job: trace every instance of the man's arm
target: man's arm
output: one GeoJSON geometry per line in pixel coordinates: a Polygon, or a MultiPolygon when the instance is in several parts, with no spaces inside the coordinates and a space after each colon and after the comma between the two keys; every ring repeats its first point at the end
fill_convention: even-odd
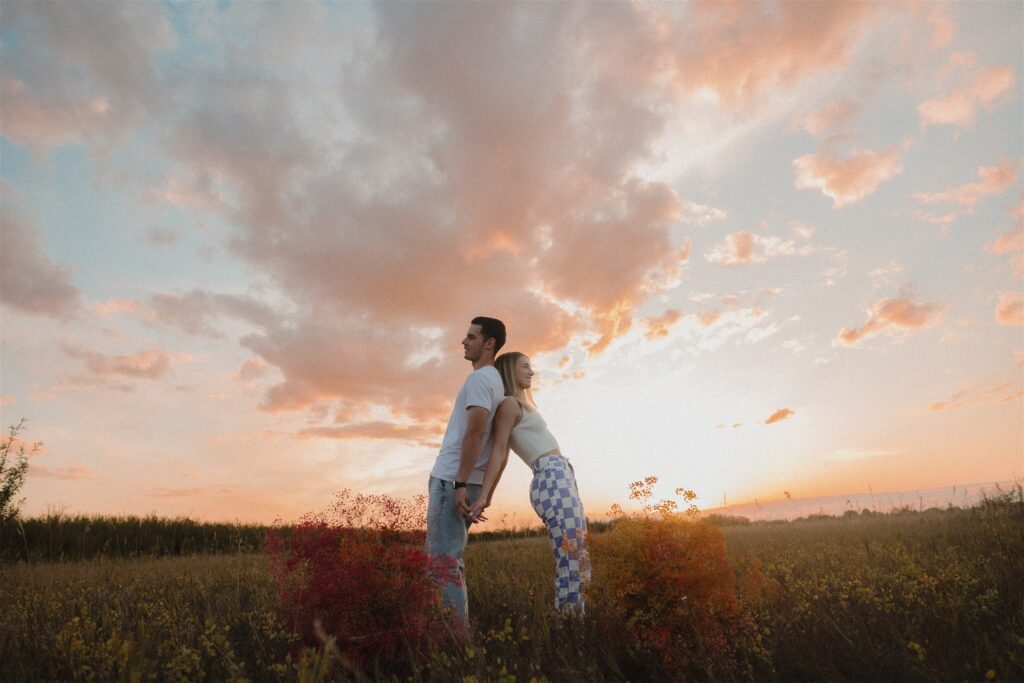
{"type": "MultiPolygon", "coordinates": [[[[467,427],[461,444],[460,455],[460,462],[455,481],[466,482],[475,468],[477,460],[483,447],[484,439],[489,411],[479,406],[470,406],[467,410],[467,427]]],[[[460,513],[465,514],[469,512],[468,495],[464,487],[455,490],[457,507],[460,513]]]]}

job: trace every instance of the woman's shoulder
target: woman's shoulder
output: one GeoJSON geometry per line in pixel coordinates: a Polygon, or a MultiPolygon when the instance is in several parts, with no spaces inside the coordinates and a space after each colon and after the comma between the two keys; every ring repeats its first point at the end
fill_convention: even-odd
{"type": "Polygon", "coordinates": [[[512,396],[506,396],[499,405],[498,410],[498,414],[514,415],[517,420],[524,414],[524,409],[518,400],[512,396]]]}

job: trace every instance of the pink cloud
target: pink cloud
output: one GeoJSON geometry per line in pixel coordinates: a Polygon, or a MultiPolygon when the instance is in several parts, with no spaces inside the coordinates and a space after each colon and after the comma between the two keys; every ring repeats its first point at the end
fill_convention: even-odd
{"type": "Polygon", "coordinates": [[[220,294],[197,289],[184,294],[172,293],[157,293],[150,298],[149,307],[142,317],[148,321],[154,321],[191,334],[218,338],[223,336],[213,325],[224,317],[244,321],[263,328],[271,328],[279,323],[279,315],[266,303],[246,295],[220,294]]]}
{"type": "Polygon", "coordinates": [[[918,210],[913,213],[914,218],[920,222],[939,227],[941,233],[946,234],[957,217],[957,212],[952,212],[941,214],[934,214],[924,211],[918,210]]]}
{"type": "Polygon", "coordinates": [[[942,5],[936,5],[928,17],[928,21],[932,26],[933,30],[931,38],[930,45],[933,49],[947,46],[952,42],[957,26],[953,19],[949,16],[947,8],[942,5]]]}
{"type": "Polygon", "coordinates": [[[97,478],[93,471],[87,467],[83,466],[71,466],[50,468],[35,462],[33,462],[29,470],[29,475],[34,478],[36,477],[61,480],[66,481],[95,481],[97,478]]]}
{"type": "Polygon", "coordinates": [[[796,412],[789,408],[782,408],[772,413],[765,421],[764,424],[769,425],[788,419],[796,412]]]}
{"type": "Polygon", "coordinates": [[[253,358],[245,361],[236,374],[231,378],[243,382],[250,382],[267,374],[269,369],[267,364],[259,358],[253,358]]]}
{"type": "Polygon", "coordinates": [[[133,316],[142,316],[144,311],[142,304],[134,300],[122,299],[109,299],[108,301],[94,303],[92,307],[93,312],[101,319],[107,319],[119,314],[127,314],[133,316]]]}
{"type": "MultiPolygon", "coordinates": [[[[373,31],[320,53],[326,70],[338,74],[338,91],[317,102],[308,98],[318,85],[306,78],[260,78],[230,50],[209,69],[201,65],[181,83],[183,111],[176,111],[161,139],[173,165],[167,180],[149,181],[152,199],[217,213],[229,225],[231,253],[272,284],[285,303],[270,312],[206,291],[156,295],[145,304],[154,321],[196,335],[219,336],[225,317],[253,325],[241,345],[281,374],[262,399],[267,411],[312,410],[325,403],[378,407],[425,425],[443,416],[466,370],[457,344],[472,315],[496,315],[509,323],[509,348],[533,353],[577,346],[599,354],[633,327],[635,312],[684,278],[692,246],[679,229],[724,220],[726,211],[681,198],[671,183],[640,178],[636,169],[659,161],[655,148],[682,97],[714,95],[725,109],[743,108],[847,62],[875,12],[867,2],[768,7],[699,3],[692,8],[636,4],[573,7],[557,3],[527,14],[514,3],[380,4],[372,6],[373,31]],[[325,105],[340,93],[345,98],[339,111],[325,105]]],[[[259,40],[252,58],[262,64],[289,63],[295,50],[317,50],[303,20],[287,29],[286,49],[259,40]]],[[[233,9],[256,24],[289,19],[277,8],[249,5],[233,9]]],[[[768,238],[754,247],[757,258],[783,254],[786,241],[768,238]]],[[[117,111],[122,90],[97,88],[89,95],[106,96],[117,111]]],[[[148,70],[152,55],[137,55],[148,70]]],[[[39,83],[24,76],[33,93],[39,83]]]]}
{"type": "Polygon", "coordinates": [[[0,130],[12,139],[37,147],[57,146],[77,142],[95,142],[105,147],[125,136],[140,123],[146,113],[157,110],[163,98],[152,64],[152,55],[175,46],[176,36],[161,5],[135,2],[87,3],[11,2],[5,4],[5,29],[26,37],[19,47],[22,59],[7,65],[10,76],[1,83],[4,110],[0,130]]]}
{"type": "Polygon", "coordinates": [[[196,178],[189,180],[176,177],[168,178],[163,188],[150,188],[148,195],[150,199],[167,203],[187,210],[211,210],[223,208],[225,204],[223,197],[213,186],[213,179],[207,173],[199,173],[196,178]]]}
{"type": "Polygon", "coordinates": [[[14,396],[0,396],[0,406],[10,405],[16,402],[17,398],[14,396]]]}
{"type": "Polygon", "coordinates": [[[712,223],[722,221],[728,219],[728,212],[706,205],[689,200],[683,200],[681,203],[681,214],[680,218],[681,222],[702,227],[712,223]]]}
{"type": "Polygon", "coordinates": [[[196,487],[179,488],[173,487],[160,487],[146,492],[148,497],[169,499],[192,498],[199,497],[212,492],[206,488],[196,487]]]}
{"type": "MultiPolygon", "coordinates": [[[[961,85],[942,96],[922,102],[917,108],[923,125],[954,125],[965,127],[973,125],[976,120],[976,113],[979,106],[992,110],[1010,100],[1014,85],[1014,71],[1008,67],[1000,66],[975,70],[966,74],[964,81],[961,85]]],[[[965,56],[955,52],[951,57],[947,68],[965,68],[969,70],[973,67],[973,55],[965,56]]]]}
{"type": "Polygon", "coordinates": [[[704,256],[707,261],[714,264],[727,267],[732,267],[766,262],[775,258],[806,252],[796,248],[792,240],[784,240],[776,236],[760,236],[741,230],[726,236],[725,241],[712,247],[704,256]]]}
{"type": "Polygon", "coordinates": [[[984,250],[990,253],[997,254],[1013,253],[1024,250],[1024,228],[1016,228],[1010,232],[1001,236],[991,243],[985,245],[984,250]]]}
{"type": "Polygon", "coordinates": [[[951,410],[974,404],[1005,403],[1024,396],[1024,391],[1016,380],[979,387],[970,386],[955,392],[944,400],[929,404],[929,411],[944,411],[951,410]]]}
{"type": "Polygon", "coordinates": [[[893,299],[887,298],[877,302],[868,310],[868,320],[859,328],[842,328],[837,341],[844,345],[850,346],[858,344],[864,339],[874,336],[883,331],[904,330],[916,330],[936,322],[941,316],[944,307],[938,305],[913,302],[908,295],[903,295],[899,298],[893,299]]]}
{"type": "Polygon", "coordinates": [[[26,314],[67,319],[75,315],[80,307],[81,293],[71,282],[70,270],[50,257],[42,246],[43,232],[29,219],[12,206],[4,204],[0,212],[0,228],[3,232],[3,247],[0,251],[0,302],[26,314]]]}
{"type": "Polygon", "coordinates": [[[870,24],[875,8],[868,3],[848,2],[813,3],[780,3],[772,6],[705,1],[694,4],[695,13],[682,13],[676,20],[681,24],[693,24],[692,35],[681,40],[675,31],[661,32],[661,42],[674,43],[669,53],[673,59],[676,82],[690,90],[711,89],[728,108],[740,105],[775,88],[792,86],[808,76],[824,70],[840,68],[848,63],[853,47],[870,24]]]}
{"type": "Polygon", "coordinates": [[[958,203],[972,211],[980,201],[989,196],[1000,194],[1016,182],[1018,169],[1017,164],[1006,160],[995,166],[978,168],[979,181],[967,183],[947,191],[930,193],[914,193],[914,198],[918,201],[925,204],[938,203],[958,203]]]}
{"type": "Polygon", "coordinates": [[[111,109],[110,101],[102,97],[86,101],[55,103],[41,101],[32,95],[23,81],[5,78],[0,85],[0,98],[4,103],[4,115],[0,122],[0,131],[13,140],[49,146],[58,146],[76,141],[84,134],[102,129],[106,125],[111,109]]]}
{"type": "Polygon", "coordinates": [[[816,136],[836,127],[846,124],[857,114],[860,105],[849,99],[840,99],[826,103],[808,115],[800,123],[809,134],[816,136]]]}
{"type": "Polygon", "coordinates": [[[984,251],[995,254],[1012,254],[1009,262],[1015,276],[1020,277],[1024,272],[1024,193],[1020,193],[1014,206],[1009,207],[1009,212],[1014,216],[1014,228],[994,241],[985,245],[984,251]]]}
{"type": "Polygon", "coordinates": [[[795,187],[802,189],[819,189],[833,201],[833,205],[837,207],[856,202],[874,193],[879,184],[901,174],[903,170],[900,160],[911,143],[907,141],[900,145],[895,145],[881,151],[854,148],[847,156],[840,156],[831,151],[803,155],[793,161],[796,176],[795,187]]]}
{"type": "Polygon", "coordinates": [[[670,328],[681,319],[682,315],[681,311],[674,309],[667,309],[662,315],[645,319],[645,323],[648,329],[645,333],[645,338],[650,339],[667,336],[669,328],[670,328]]]}
{"type": "Polygon", "coordinates": [[[82,361],[91,373],[101,376],[121,376],[153,380],[160,379],[168,373],[175,362],[179,360],[190,360],[187,356],[171,354],[161,350],[155,349],[122,355],[108,355],[70,344],[63,344],[63,350],[68,356],[82,361]]]}
{"type": "Polygon", "coordinates": [[[299,433],[299,437],[311,437],[344,440],[362,439],[367,440],[398,440],[422,446],[432,446],[439,443],[443,430],[439,424],[425,425],[405,425],[388,422],[367,422],[363,423],[355,423],[337,427],[319,427],[303,429],[299,433]]]}
{"type": "Polygon", "coordinates": [[[1002,325],[1015,326],[1024,326],[1024,293],[1020,292],[1004,292],[1001,297],[995,313],[995,320],[1002,325]]]}
{"type": "Polygon", "coordinates": [[[698,323],[702,326],[707,327],[712,325],[721,318],[725,311],[717,310],[712,310],[699,313],[697,317],[698,323]]]}

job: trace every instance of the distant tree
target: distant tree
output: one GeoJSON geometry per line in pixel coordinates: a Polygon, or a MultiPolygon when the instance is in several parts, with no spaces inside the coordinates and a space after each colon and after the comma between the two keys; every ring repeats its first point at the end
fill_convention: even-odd
{"type": "Polygon", "coordinates": [[[9,428],[7,439],[0,444],[0,522],[5,522],[16,517],[24,500],[16,500],[15,497],[23,485],[29,464],[29,457],[37,452],[42,446],[41,442],[34,443],[30,450],[26,451],[25,444],[18,437],[24,426],[25,418],[9,428]]]}

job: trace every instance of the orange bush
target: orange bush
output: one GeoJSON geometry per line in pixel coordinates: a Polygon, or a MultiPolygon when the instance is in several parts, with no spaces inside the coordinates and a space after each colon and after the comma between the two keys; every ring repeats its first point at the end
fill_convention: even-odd
{"type": "MultiPolygon", "coordinates": [[[[737,596],[737,578],[729,566],[724,536],[718,527],[692,520],[693,514],[677,513],[672,505],[647,505],[653,478],[648,478],[639,489],[633,486],[634,499],[644,501],[644,513],[616,520],[609,531],[591,538],[594,576],[589,598],[607,642],[619,648],[618,658],[660,668],[669,675],[685,677],[689,674],[712,674],[731,668],[738,645],[753,637],[753,621],[737,596]]],[[[757,585],[757,577],[744,577],[744,583],[757,585]]],[[[687,490],[686,501],[695,497],[687,490]]]]}

